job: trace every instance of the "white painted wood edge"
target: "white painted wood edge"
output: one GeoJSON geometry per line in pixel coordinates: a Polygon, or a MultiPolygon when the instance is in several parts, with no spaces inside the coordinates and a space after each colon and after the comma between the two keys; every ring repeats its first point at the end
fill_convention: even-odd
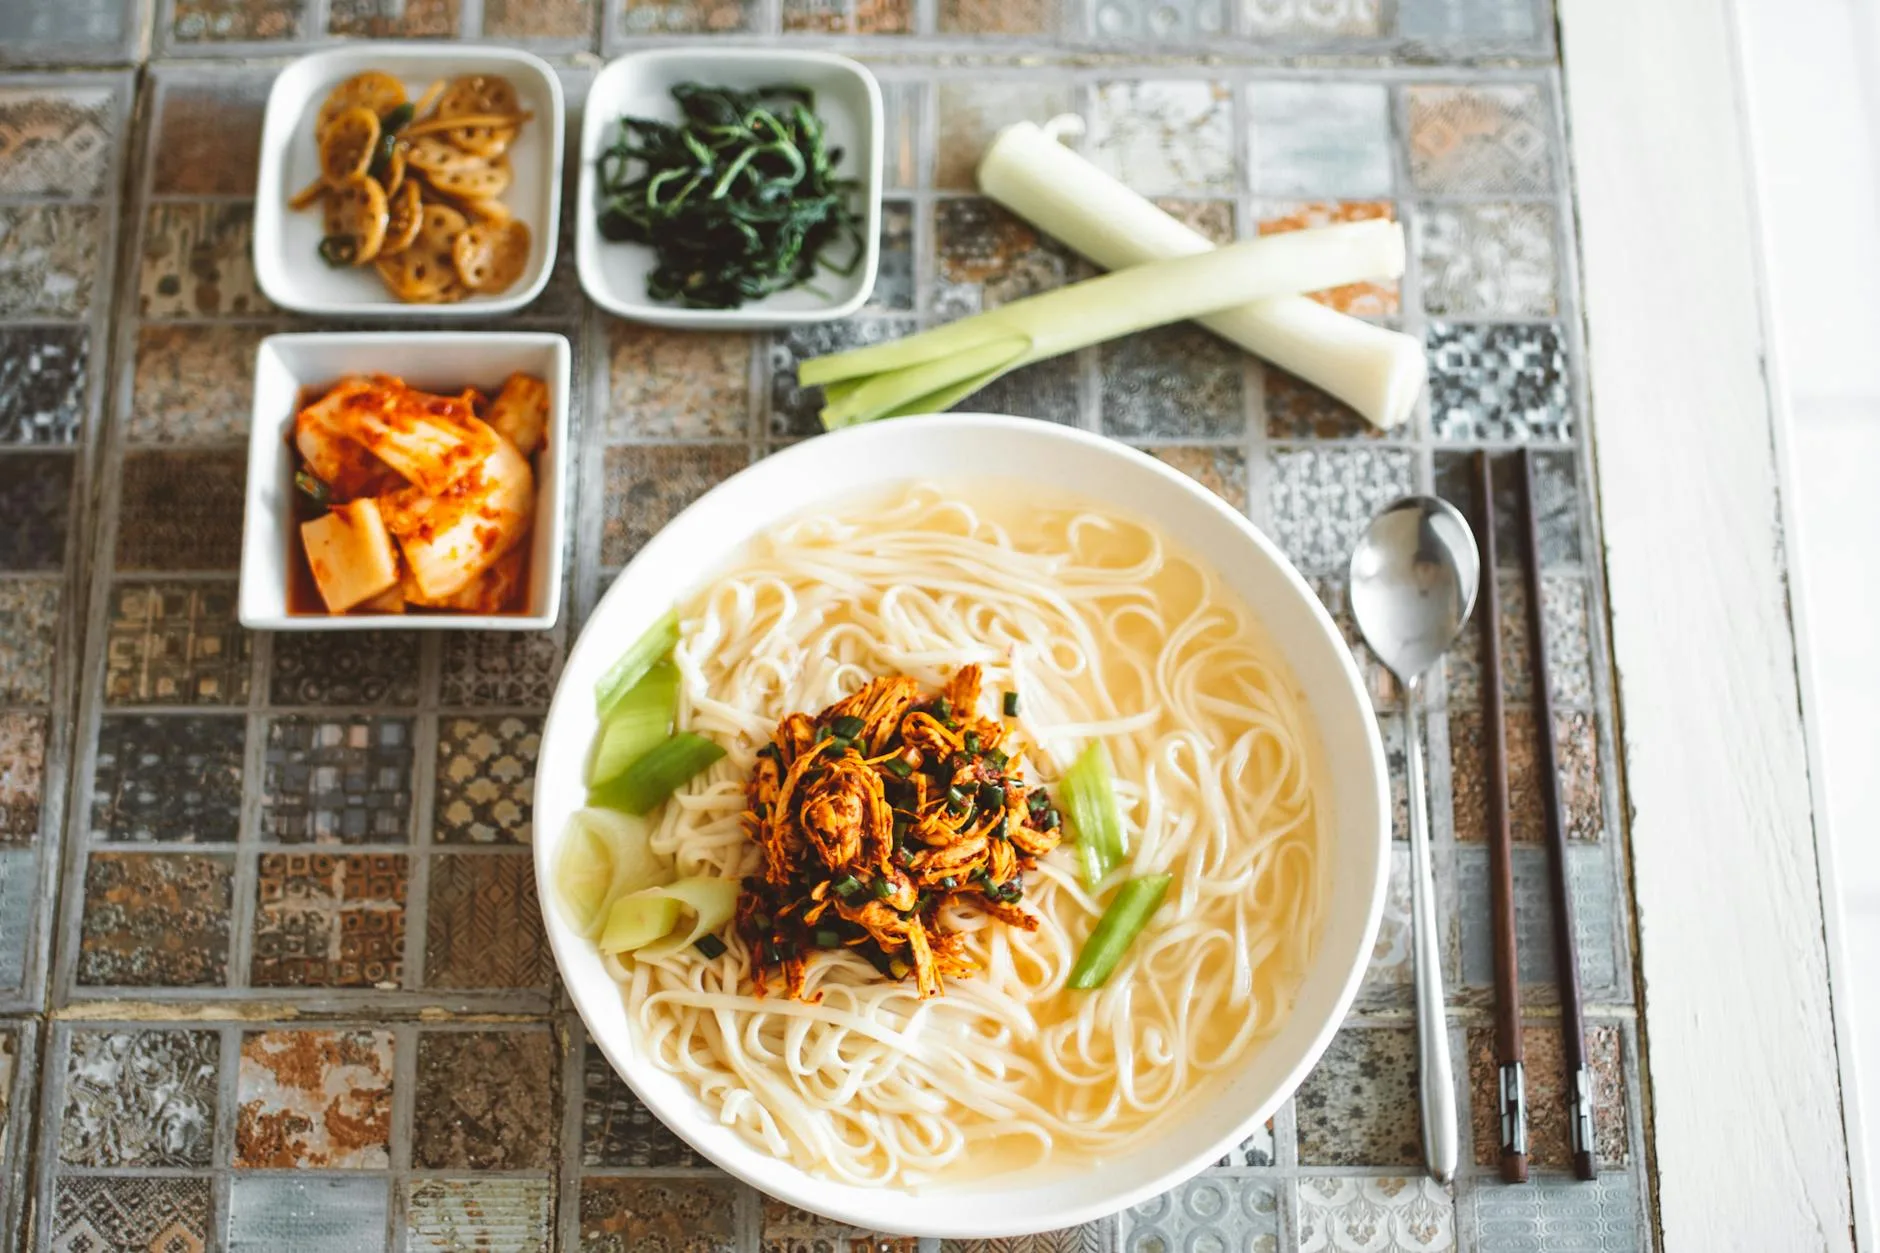
{"type": "Polygon", "coordinates": [[[1666,1251],[1853,1249],[1847,1150],[1808,762],[1788,592],[1774,412],[1768,386],[1758,237],[1730,6],[1710,0],[1559,0],[1566,106],[1576,180],[1595,463],[1600,493],[1634,879],[1660,1229],[1666,1251]]]}

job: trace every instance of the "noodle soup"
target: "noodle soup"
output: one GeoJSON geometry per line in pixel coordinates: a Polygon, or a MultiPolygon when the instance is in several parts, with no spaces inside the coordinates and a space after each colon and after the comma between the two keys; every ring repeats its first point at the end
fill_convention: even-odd
{"type": "Polygon", "coordinates": [[[747,832],[747,781],[783,715],[826,707],[881,676],[905,675],[931,688],[976,663],[990,692],[1015,692],[1014,757],[1032,781],[1052,788],[1082,749],[1100,739],[1112,760],[1128,851],[1095,894],[1079,878],[1074,848],[1059,846],[1027,873],[1024,902],[1040,921],[1030,932],[963,911],[950,918],[978,970],[929,998],[842,950],[809,955],[804,1000],[756,992],[751,953],[733,933],[715,958],[687,948],[652,959],[609,957],[640,1052],[684,1082],[715,1117],[773,1156],[842,1183],[902,1186],[1101,1160],[1169,1121],[1210,1077],[1234,1071],[1283,1025],[1311,957],[1324,895],[1319,747],[1299,688],[1253,615],[1206,567],[1109,505],[1000,482],[920,484],[797,518],[771,530],[679,607],[679,724],[728,750],[660,809],[649,843],[683,874],[739,880],[755,872],[760,854],[747,832]],[[1173,875],[1166,898],[1102,988],[1072,991],[1065,983],[1118,881],[1154,872],[1173,875]]]}

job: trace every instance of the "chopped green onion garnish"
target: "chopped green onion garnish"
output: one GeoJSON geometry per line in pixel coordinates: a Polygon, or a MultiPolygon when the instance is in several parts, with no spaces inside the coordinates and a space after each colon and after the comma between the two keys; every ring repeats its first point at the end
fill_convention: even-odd
{"type": "Polygon", "coordinates": [[[1074,989],[1094,989],[1104,984],[1164,899],[1172,878],[1168,873],[1133,878],[1121,886],[1081,951],[1070,975],[1068,986],[1074,989]]]}
{"type": "Polygon", "coordinates": [[[710,740],[690,732],[680,732],[642,754],[616,779],[589,792],[589,803],[638,815],[645,815],[666,799],[672,792],[725,755],[725,749],[710,740]]]}
{"type": "Polygon", "coordinates": [[[912,765],[903,757],[893,757],[885,761],[883,765],[886,770],[898,778],[905,779],[911,776],[913,769],[912,765]]]}
{"type": "Polygon", "coordinates": [[[1001,809],[1005,806],[1006,794],[1004,788],[995,783],[988,782],[980,784],[977,790],[977,801],[980,808],[986,810],[1001,809]]]}
{"type": "Polygon", "coordinates": [[[833,882],[831,888],[840,898],[848,899],[863,889],[863,885],[860,880],[853,875],[847,875],[842,878],[833,882]]]}
{"type": "Polygon", "coordinates": [[[395,133],[411,123],[415,115],[415,105],[409,101],[390,109],[381,119],[381,131],[388,133],[395,133]]]}
{"type": "Polygon", "coordinates": [[[994,748],[985,750],[981,755],[983,760],[994,769],[1002,769],[1010,762],[1007,754],[1001,750],[994,748]]]}
{"type": "Polygon", "coordinates": [[[1014,690],[1005,692],[1003,698],[1003,713],[1009,717],[1016,716],[1019,711],[1019,700],[1018,693],[1014,690]]]}
{"type": "Polygon", "coordinates": [[[933,705],[933,716],[943,723],[952,718],[953,711],[950,702],[945,696],[935,698],[933,705]]]}
{"type": "Polygon", "coordinates": [[[957,880],[952,876],[944,876],[938,882],[938,886],[944,889],[953,889],[957,887],[957,880]]]}
{"type": "Polygon", "coordinates": [[[968,730],[963,737],[963,745],[965,752],[969,755],[978,755],[980,748],[980,740],[977,732],[968,730]]]}
{"type": "Polygon", "coordinates": [[[678,641],[678,617],[676,609],[669,611],[650,626],[620,657],[596,685],[596,712],[604,722],[615,706],[654,664],[666,656],[678,641]]]}
{"type": "Polygon", "coordinates": [[[838,933],[831,929],[819,929],[813,933],[813,941],[817,947],[827,949],[840,946],[841,939],[838,933]]]}
{"type": "Polygon", "coordinates": [[[851,740],[860,735],[865,725],[861,718],[850,715],[846,715],[836,718],[831,724],[837,736],[851,740]]]}
{"type": "Polygon", "coordinates": [[[878,899],[885,899],[893,894],[895,887],[885,878],[878,878],[874,881],[873,888],[874,896],[878,899]]]}
{"type": "Polygon", "coordinates": [[[1125,852],[1120,812],[1114,793],[1109,758],[1099,739],[1092,742],[1065,774],[1059,788],[1060,800],[1069,817],[1078,843],[1086,887],[1093,892],[1106,876],[1123,858],[1125,852]]]}
{"type": "Polygon", "coordinates": [[[330,494],[328,485],[308,470],[303,469],[296,472],[294,478],[295,486],[316,507],[324,509],[330,505],[330,494]]]}
{"type": "Polygon", "coordinates": [[[947,795],[948,804],[951,809],[958,810],[963,809],[966,805],[967,799],[964,793],[957,787],[949,787],[947,795]]]}
{"type": "Polygon", "coordinates": [[[693,947],[702,955],[709,960],[714,960],[722,955],[727,951],[726,946],[720,938],[714,935],[705,935],[695,942],[693,947]]]}

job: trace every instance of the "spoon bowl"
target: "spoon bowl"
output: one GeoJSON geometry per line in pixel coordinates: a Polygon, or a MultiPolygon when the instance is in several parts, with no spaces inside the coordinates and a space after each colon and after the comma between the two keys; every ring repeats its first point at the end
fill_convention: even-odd
{"type": "Polygon", "coordinates": [[[1448,502],[1429,496],[1411,496],[1390,504],[1371,522],[1353,554],[1349,576],[1351,609],[1360,631],[1376,656],[1408,686],[1441,658],[1469,618],[1480,582],[1479,555],[1467,520],[1448,502]]]}

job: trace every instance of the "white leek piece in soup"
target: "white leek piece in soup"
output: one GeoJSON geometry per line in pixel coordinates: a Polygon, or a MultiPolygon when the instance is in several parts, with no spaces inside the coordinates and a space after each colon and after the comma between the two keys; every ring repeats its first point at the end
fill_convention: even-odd
{"type": "Polygon", "coordinates": [[[1326,869],[1318,739],[1296,682],[1253,614],[1209,568],[1152,528],[1108,505],[994,480],[910,485],[778,525],[631,647],[597,693],[603,724],[590,764],[590,802],[565,837],[557,895],[620,983],[637,1050],[683,1081],[717,1117],[762,1150],[844,1183],[904,1185],[1076,1166],[1148,1136],[1238,1068],[1285,1022],[1317,941],[1326,869]]]}

